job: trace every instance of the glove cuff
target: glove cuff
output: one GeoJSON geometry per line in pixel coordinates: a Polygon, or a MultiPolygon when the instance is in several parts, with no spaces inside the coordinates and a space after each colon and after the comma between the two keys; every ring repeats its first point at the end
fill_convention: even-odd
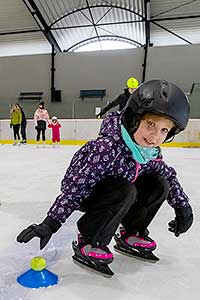
{"type": "Polygon", "coordinates": [[[187,217],[193,214],[191,206],[189,206],[187,207],[175,208],[175,211],[176,217],[187,217]]]}
{"type": "Polygon", "coordinates": [[[52,232],[53,233],[57,232],[62,225],[58,222],[51,218],[52,217],[47,216],[43,221],[42,223],[43,223],[49,226],[52,232]]]}

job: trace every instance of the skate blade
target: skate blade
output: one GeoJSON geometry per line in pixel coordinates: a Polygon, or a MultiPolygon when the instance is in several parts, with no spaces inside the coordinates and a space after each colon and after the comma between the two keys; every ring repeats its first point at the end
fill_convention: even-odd
{"type": "Polygon", "coordinates": [[[128,256],[132,258],[135,258],[142,261],[147,261],[153,263],[155,263],[159,261],[160,260],[157,256],[152,253],[147,253],[146,256],[135,250],[131,250],[130,252],[127,252],[127,250],[123,250],[123,249],[117,247],[117,245],[115,245],[114,248],[115,251],[121,254],[128,256]]]}
{"type": "Polygon", "coordinates": [[[114,274],[110,268],[106,265],[104,265],[100,266],[102,267],[102,271],[97,268],[95,264],[93,265],[88,264],[75,256],[72,256],[73,262],[78,265],[85,269],[87,269],[87,270],[95,272],[97,274],[102,275],[102,276],[107,278],[111,278],[114,274]]]}

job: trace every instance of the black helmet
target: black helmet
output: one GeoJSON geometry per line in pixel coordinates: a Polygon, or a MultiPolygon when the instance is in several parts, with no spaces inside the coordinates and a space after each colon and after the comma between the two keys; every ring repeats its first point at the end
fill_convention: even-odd
{"type": "Polygon", "coordinates": [[[152,80],[144,83],[139,86],[133,93],[130,97],[125,108],[122,113],[122,122],[125,127],[129,133],[133,133],[138,127],[138,123],[143,115],[148,112],[166,116],[174,122],[175,126],[168,134],[166,140],[172,137],[176,134],[185,129],[189,119],[189,114],[190,108],[189,103],[187,97],[181,89],[174,84],[168,82],[164,80],[152,80]]]}

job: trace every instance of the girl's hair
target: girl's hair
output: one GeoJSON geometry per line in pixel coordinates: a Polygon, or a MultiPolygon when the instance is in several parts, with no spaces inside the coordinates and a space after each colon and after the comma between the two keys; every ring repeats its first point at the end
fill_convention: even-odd
{"type": "Polygon", "coordinates": [[[21,106],[17,103],[14,104],[21,109],[21,106]]]}
{"type": "Polygon", "coordinates": [[[23,111],[22,107],[17,103],[14,104],[18,107],[16,108],[18,108],[22,111],[23,111]]]}
{"type": "Polygon", "coordinates": [[[16,103],[14,104],[13,104],[10,110],[10,114],[11,113],[16,110],[17,110],[21,111],[21,107],[16,103]]]}
{"type": "Polygon", "coordinates": [[[44,110],[44,101],[41,101],[38,106],[39,108],[41,105],[44,110]]]}

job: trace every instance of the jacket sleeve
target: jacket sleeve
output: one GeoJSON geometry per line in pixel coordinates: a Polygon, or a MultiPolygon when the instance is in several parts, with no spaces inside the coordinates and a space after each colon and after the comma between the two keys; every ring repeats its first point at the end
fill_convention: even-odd
{"type": "Polygon", "coordinates": [[[12,126],[13,122],[13,113],[10,113],[10,123],[12,126]]]}
{"type": "Polygon", "coordinates": [[[34,121],[35,125],[37,125],[38,115],[37,109],[34,114],[34,121]]]}
{"type": "Polygon", "coordinates": [[[48,212],[48,216],[61,223],[64,223],[74,210],[79,209],[81,201],[89,196],[94,187],[100,180],[104,178],[111,164],[115,158],[115,153],[111,149],[111,143],[109,143],[109,139],[99,138],[95,141],[89,142],[78,151],[74,156],[71,162],[61,183],[61,194],[58,196],[48,212]]]}
{"type": "Polygon", "coordinates": [[[189,207],[190,205],[188,196],[184,193],[183,188],[179,182],[177,178],[177,174],[174,168],[168,166],[164,161],[160,160],[158,161],[154,161],[150,162],[150,165],[148,166],[146,171],[151,171],[151,170],[158,175],[164,176],[167,180],[169,184],[170,188],[167,201],[168,201],[169,205],[173,207],[174,208],[189,207]]]}
{"type": "Polygon", "coordinates": [[[121,95],[120,95],[115,99],[102,109],[100,114],[101,116],[103,115],[112,108],[120,104],[120,101],[121,95]]]}
{"type": "Polygon", "coordinates": [[[48,124],[50,120],[49,114],[47,110],[45,110],[45,118],[47,122],[48,124]]]}

